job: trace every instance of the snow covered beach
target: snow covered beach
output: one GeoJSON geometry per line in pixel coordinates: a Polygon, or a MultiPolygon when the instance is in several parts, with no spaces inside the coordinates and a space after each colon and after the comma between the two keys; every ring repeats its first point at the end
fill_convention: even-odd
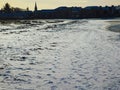
{"type": "Polygon", "coordinates": [[[1,21],[0,28],[0,90],[120,90],[120,32],[112,32],[116,24],[119,30],[119,25],[120,19],[115,19],[113,20],[31,20],[11,21],[7,22],[5,21],[1,21]]]}

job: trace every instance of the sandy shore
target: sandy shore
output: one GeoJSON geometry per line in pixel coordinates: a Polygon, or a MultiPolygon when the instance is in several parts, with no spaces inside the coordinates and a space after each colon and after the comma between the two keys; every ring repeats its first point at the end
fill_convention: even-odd
{"type": "Polygon", "coordinates": [[[120,21],[109,21],[110,25],[108,28],[108,30],[115,32],[120,32],[120,21]]]}

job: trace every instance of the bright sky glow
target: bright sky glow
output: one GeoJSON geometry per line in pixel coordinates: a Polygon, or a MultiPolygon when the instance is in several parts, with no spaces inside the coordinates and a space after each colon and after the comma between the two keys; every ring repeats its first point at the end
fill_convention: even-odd
{"type": "Polygon", "coordinates": [[[120,5],[120,0],[4,0],[0,0],[0,8],[4,6],[3,5],[7,2],[12,6],[15,7],[19,7],[25,9],[28,7],[29,7],[31,11],[32,10],[34,9],[34,5],[35,1],[37,2],[37,5],[39,10],[44,9],[51,9],[61,6],[69,6],[67,7],[72,6],[79,6],[83,7],[88,6],[101,6],[99,5],[103,6],[108,5],[108,6],[113,5],[120,5]]]}

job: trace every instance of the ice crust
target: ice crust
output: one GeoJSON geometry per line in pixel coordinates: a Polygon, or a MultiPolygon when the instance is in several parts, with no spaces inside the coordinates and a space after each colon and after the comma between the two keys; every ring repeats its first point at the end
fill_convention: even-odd
{"type": "Polygon", "coordinates": [[[117,21],[115,20],[21,20],[19,21],[8,21],[10,22],[1,21],[0,26],[0,90],[120,90],[120,37],[120,33],[115,33],[106,29],[110,24],[106,21],[117,21]]]}

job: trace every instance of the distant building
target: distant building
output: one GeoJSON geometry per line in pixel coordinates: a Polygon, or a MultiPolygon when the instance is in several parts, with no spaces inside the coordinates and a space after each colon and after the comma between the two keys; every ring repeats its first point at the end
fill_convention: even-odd
{"type": "Polygon", "coordinates": [[[34,12],[35,11],[39,10],[37,8],[37,3],[35,2],[34,12]]]}

